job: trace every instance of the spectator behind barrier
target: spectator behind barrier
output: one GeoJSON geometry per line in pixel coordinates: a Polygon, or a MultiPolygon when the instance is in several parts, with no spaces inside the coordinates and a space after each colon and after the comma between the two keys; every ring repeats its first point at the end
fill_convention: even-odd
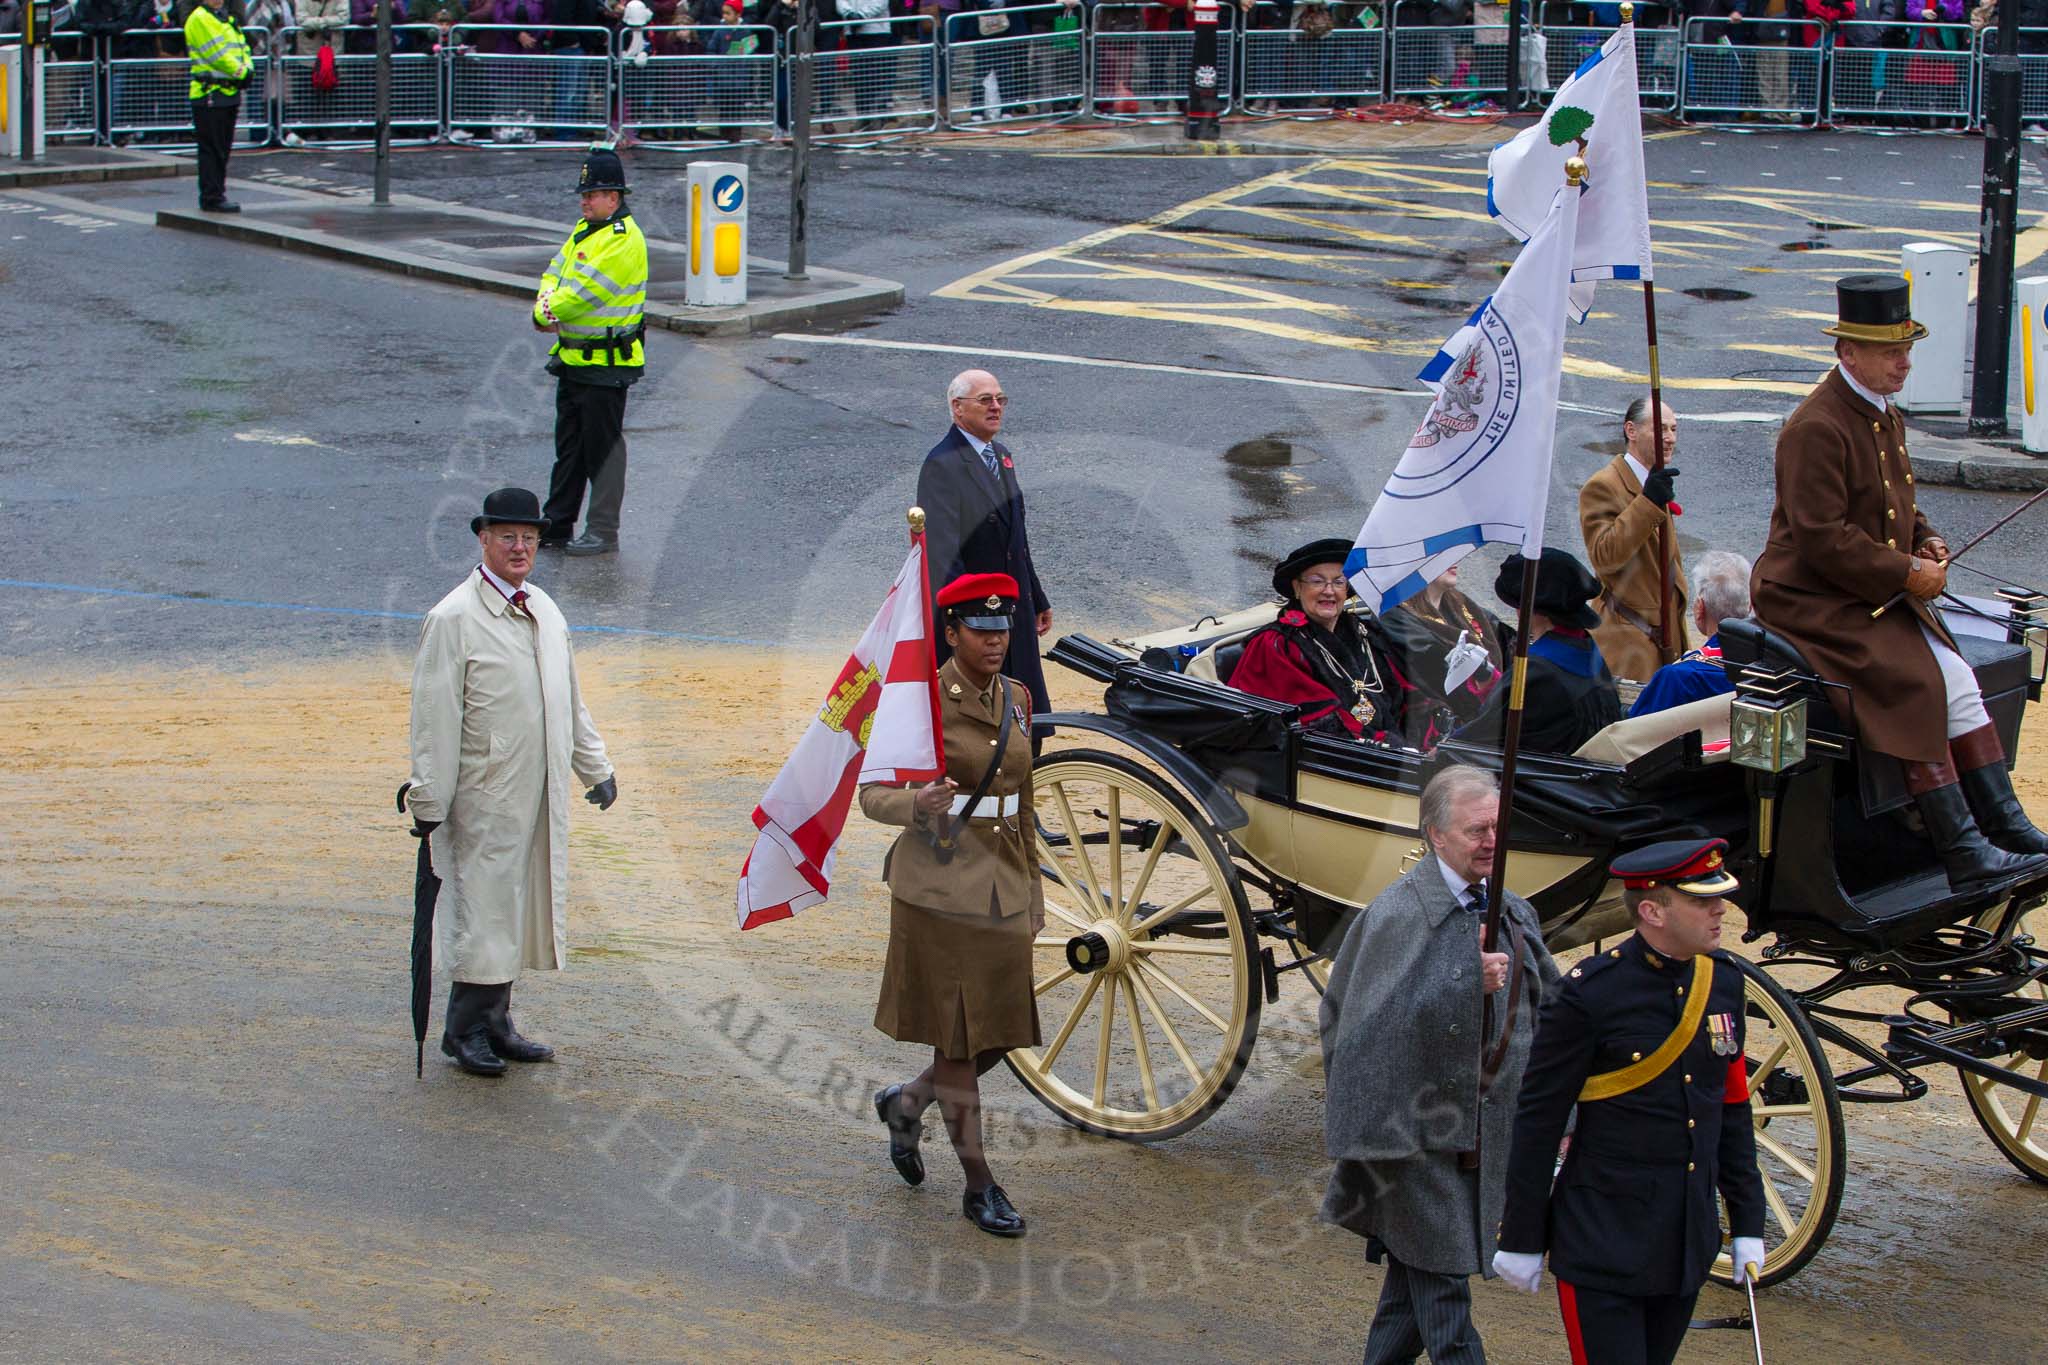
{"type": "Polygon", "coordinates": [[[1735,690],[1722,665],[1718,631],[1722,620],[1748,620],[1751,616],[1749,585],[1751,566],[1743,557],[1726,551],[1709,551],[1695,563],[1691,580],[1694,624],[1705,643],[1655,673],[1629,712],[1631,719],[1735,690]]]}

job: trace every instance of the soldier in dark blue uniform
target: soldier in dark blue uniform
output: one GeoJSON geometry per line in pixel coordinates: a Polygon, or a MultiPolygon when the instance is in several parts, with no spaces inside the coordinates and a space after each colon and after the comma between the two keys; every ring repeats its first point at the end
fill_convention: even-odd
{"type": "Polygon", "coordinates": [[[1716,1191],[1727,1203],[1738,1282],[1748,1264],[1762,1265],[1765,1203],[1756,1158],[1744,1047],[1744,977],[1718,945],[1726,895],[1739,885],[1724,867],[1725,840],[1660,842],[1616,859],[1610,869],[1627,887],[1637,932],[1623,944],[1575,965],[1544,1003],[1517,1110],[1495,1269],[1512,1284],[1535,1293],[1547,1250],[1574,1365],[1662,1365],[1676,1358],[1698,1293],[1721,1246],[1716,1191]],[[1579,1119],[1568,1156],[1552,1184],[1556,1156],[1575,1103],[1579,1119]]]}

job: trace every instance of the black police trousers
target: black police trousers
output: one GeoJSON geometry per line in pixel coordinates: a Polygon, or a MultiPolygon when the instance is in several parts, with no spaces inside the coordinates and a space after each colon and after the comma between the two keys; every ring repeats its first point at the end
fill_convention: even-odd
{"type": "Polygon", "coordinates": [[[1639,1297],[1574,1286],[1558,1280],[1559,1301],[1573,1365],[1671,1365],[1680,1350],[1689,1326],[1698,1293],[1639,1297]]]}
{"type": "Polygon", "coordinates": [[[239,113],[239,102],[214,102],[196,100],[191,103],[197,146],[197,170],[199,201],[202,208],[218,205],[226,199],[225,179],[228,161],[235,137],[239,113]]]}
{"type": "Polygon", "coordinates": [[[572,538],[588,485],[590,500],[585,532],[601,539],[617,540],[625,485],[627,454],[622,432],[627,393],[626,387],[581,383],[563,376],[558,378],[555,436],[556,456],[543,513],[551,522],[546,534],[551,541],[572,538]]]}

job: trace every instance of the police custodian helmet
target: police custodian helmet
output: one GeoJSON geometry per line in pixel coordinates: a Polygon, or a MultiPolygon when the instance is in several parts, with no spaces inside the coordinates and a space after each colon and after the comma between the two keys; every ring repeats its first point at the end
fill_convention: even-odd
{"type": "Polygon", "coordinates": [[[615,151],[606,147],[593,147],[586,154],[581,166],[577,190],[578,194],[601,190],[613,190],[624,192],[628,190],[622,162],[615,151]]]}

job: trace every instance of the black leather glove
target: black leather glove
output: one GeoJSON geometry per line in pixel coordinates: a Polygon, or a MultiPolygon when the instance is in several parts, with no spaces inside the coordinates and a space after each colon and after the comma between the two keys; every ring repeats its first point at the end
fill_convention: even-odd
{"type": "Polygon", "coordinates": [[[1660,507],[1668,507],[1673,500],[1673,480],[1682,472],[1676,467],[1667,465],[1650,472],[1643,486],[1643,495],[1660,507]]]}
{"type": "Polygon", "coordinates": [[[615,773],[586,791],[586,800],[591,803],[597,805],[600,810],[608,810],[617,798],[617,783],[615,773]]]}
{"type": "Polygon", "coordinates": [[[439,821],[429,821],[416,818],[410,831],[412,837],[421,838],[427,838],[443,823],[439,821]]]}

